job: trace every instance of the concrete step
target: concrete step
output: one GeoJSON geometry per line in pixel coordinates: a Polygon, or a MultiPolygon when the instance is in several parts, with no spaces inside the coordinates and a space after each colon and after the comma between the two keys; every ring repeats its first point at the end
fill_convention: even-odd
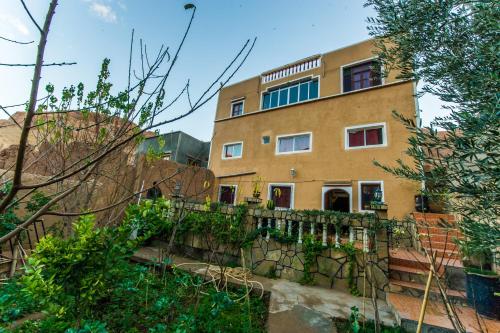
{"type": "MultiPolygon", "coordinates": [[[[410,296],[423,298],[425,292],[425,284],[415,283],[416,282],[403,281],[391,279],[389,282],[389,287],[391,292],[398,293],[410,296]]],[[[465,292],[448,288],[446,291],[446,293],[449,298],[453,303],[461,305],[466,305],[466,297],[465,292]]],[[[438,287],[431,287],[429,295],[429,300],[441,300],[441,295],[438,287]]]]}
{"type": "Polygon", "coordinates": [[[419,236],[420,240],[429,240],[429,239],[434,242],[447,242],[455,244],[456,239],[461,239],[464,237],[458,237],[450,235],[442,234],[434,234],[420,233],[419,236]]]}
{"type": "Polygon", "coordinates": [[[449,241],[447,242],[440,242],[433,239],[430,239],[424,238],[422,239],[421,240],[421,244],[424,248],[428,249],[439,250],[446,250],[458,253],[458,245],[454,243],[449,241]]]}
{"type": "MultiPolygon", "coordinates": [[[[421,268],[416,268],[404,266],[400,266],[392,264],[389,264],[389,276],[391,280],[396,280],[400,281],[416,283],[421,284],[426,284],[429,271],[421,268]]],[[[432,282],[432,286],[436,286],[434,279],[432,282]]],[[[444,274],[444,272],[440,274],[444,274]]]]}
{"type": "MultiPolygon", "coordinates": [[[[443,261],[443,264],[457,266],[462,266],[460,254],[458,252],[450,250],[438,249],[432,249],[437,252],[436,259],[438,263],[443,261]]],[[[425,249],[430,250],[430,247],[425,249]]]]}
{"type": "MultiPolygon", "coordinates": [[[[389,263],[399,266],[403,266],[417,268],[421,268],[427,270],[430,268],[428,259],[424,254],[414,249],[397,248],[395,249],[389,249],[389,263]]],[[[452,251],[437,250],[437,256],[436,262],[440,265],[449,267],[450,266],[460,268],[464,268],[459,258],[460,256],[452,251]]]]}
{"type": "MultiPolygon", "coordinates": [[[[400,325],[409,332],[415,332],[417,327],[422,302],[422,298],[390,292],[387,295],[387,302],[394,312],[399,325],[400,325]]],[[[451,322],[447,315],[444,305],[439,301],[430,300],[426,308],[422,333],[435,333],[440,332],[453,333],[455,331],[451,322]]],[[[476,316],[475,310],[468,307],[459,305],[454,305],[455,310],[462,323],[465,327],[467,332],[473,333],[486,332],[500,332],[500,322],[478,316],[476,316]]]]}
{"type": "Polygon", "coordinates": [[[448,235],[449,238],[464,238],[461,234],[457,229],[453,228],[440,227],[432,226],[417,226],[417,233],[420,235],[439,235],[444,236],[448,235]]]}

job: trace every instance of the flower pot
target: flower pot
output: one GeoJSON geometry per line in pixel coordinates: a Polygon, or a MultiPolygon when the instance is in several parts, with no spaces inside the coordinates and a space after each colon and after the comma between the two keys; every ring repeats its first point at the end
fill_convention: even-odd
{"type": "Polygon", "coordinates": [[[260,196],[261,192],[253,192],[253,197],[256,198],[260,198],[260,196]]]}
{"type": "Polygon", "coordinates": [[[495,296],[495,293],[500,293],[500,281],[498,275],[489,275],[468,271],[466,275],[466,286],[467,302],[469,306],[474,307],[479,314],[498,320],[500,320],[500,296],[495,296]]]}

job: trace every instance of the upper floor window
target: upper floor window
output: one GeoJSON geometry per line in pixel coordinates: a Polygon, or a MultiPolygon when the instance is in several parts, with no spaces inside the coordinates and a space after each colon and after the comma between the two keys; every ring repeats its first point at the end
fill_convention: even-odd
{"type": "Polygon", "coordinates": [[[375,60],[370,60],[365,62],[357,64],[351,66],[343,67],[343,92],[348,92],[380,85],[381,83],[381,72],[380,63],[375,60]]]}
{"type": "Polygon", "coordinates": [[[222,158],[224,159],[228,159],[241,158],[242,154],[242,147],[243,143],[242,142],[238,142],[236,143],[232,143],[224,144],[223,147],[223,151],[222,158]]]}
{"type": "Polygon", "coordinates": [[[349,149],[365,147],[365,148],[381,146],[387,146],[386,137],[385,123],[380,123],[378,124],[373,124],[346,128],[346,149],[349,149]]]}
{"type": "Polygon", "coordinates": [[[263,110],[296,103],[318,98],[319,91],[318,90],[319,86],[317,77],[313,79],[308,79],[300,82],[296,82],[279,87],[270,89],[266,92],[264,92],[262,100],[262,108],[263,110]]]}
{"type": "Polygon", "coordinates": [[[294,153],[311,152],[311,133],[304,133],[306,134],[301,134],[282,136],[277,137],[276,148],[276,154],[287,154],[294,153]]]}
{"type": "Polygon", "coordinates": [[[244,110],[244,100],[240,100],[231,103],[231,117],[239,116],[243,114],[244,110]]]}

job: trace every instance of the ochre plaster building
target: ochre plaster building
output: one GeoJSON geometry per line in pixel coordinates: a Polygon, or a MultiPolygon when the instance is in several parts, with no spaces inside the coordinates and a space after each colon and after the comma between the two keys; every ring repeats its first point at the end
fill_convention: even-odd
{"type": "Polygon", "coordinates": [[[252,196],[254,182],[259,181],[262,201],[273,200],[278,208],[303,209],[324,209],[355,212],[369,211],[369,205],[377,192],[388,206],[388,216],[400,218],[413,211],[415,195],[419,188],[419,184],[396,178],[373,164],[374,160],[386,165],[395,165],[397,159],[412,163],[405,154],[409,132],[392,114],[394,110],[415,121],[420,122],[416,104],[414,82],[401,80],[392,71],[385,77],[381,77],[372,39],[330,52],[309,57],[263,73],[259,75],[224,88],[219,95],[209,162],[209,167],[216,176],[215,200],[231,203],[239,203],[252,196]]]}

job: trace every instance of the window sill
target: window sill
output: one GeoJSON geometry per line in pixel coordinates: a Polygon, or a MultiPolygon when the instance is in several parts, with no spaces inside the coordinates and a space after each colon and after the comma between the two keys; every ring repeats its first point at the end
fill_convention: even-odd
{"type": "Polygon", "coordinates": [[[313,150],[309,150],[305,151],[301,151],[285,152],[275,152],[275,155],[289,155],[298,154],[311,153],[312,151],[313,150]]]}
{"type": "Polygon", "coordinates": [[[241,159],[242,157],[240,156],[238,157],[223,157],[222,160],[232,160],[241,159]]]}
{"type": "Polygon", "coordinates": [[[382,144],[378,145],[371,145],[367,146],[349,147],[345,147],[345,150],[361,150],[365,149],[380,148],[385,148],[389,145],[385,144],[382,144]]]}

